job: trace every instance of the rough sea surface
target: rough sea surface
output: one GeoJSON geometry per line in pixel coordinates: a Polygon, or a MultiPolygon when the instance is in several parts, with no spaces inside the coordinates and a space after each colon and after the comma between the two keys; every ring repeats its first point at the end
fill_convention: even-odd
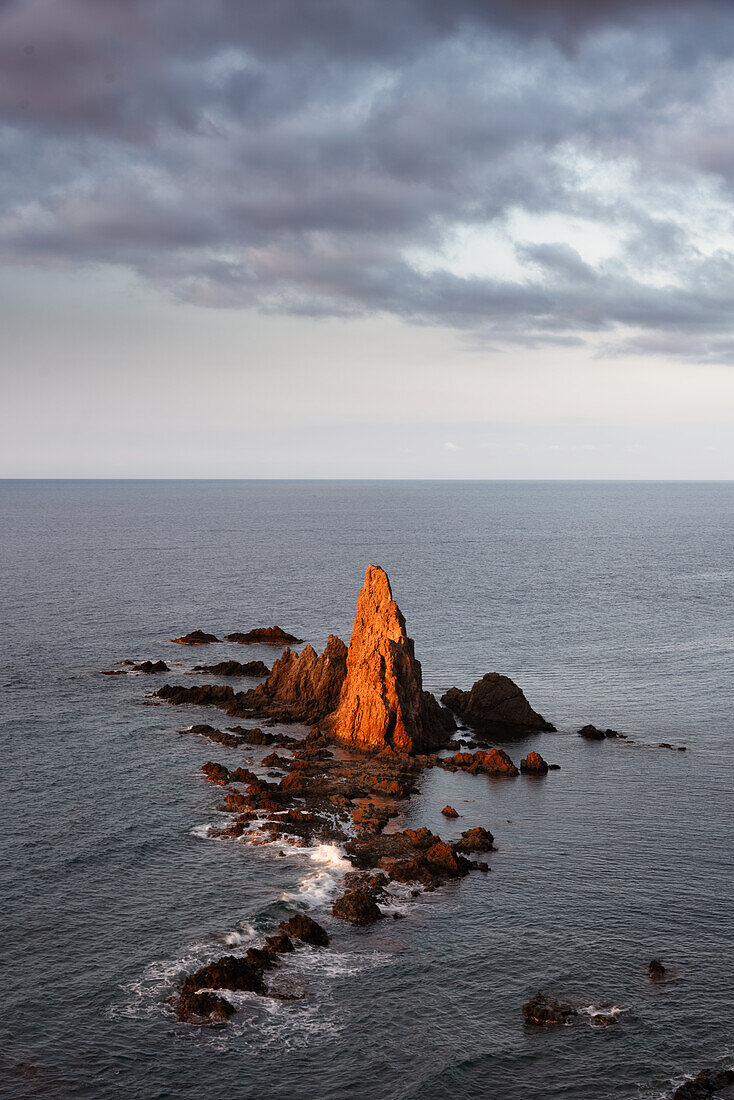
{"type": "Polygon", "coordinates": [[[1,721],[3,817],[0,845],[3,978],[0,1092],[3,1098],[50,1097],[239,1100],[555,1100],[657,1100],[687,1073],[732,1064],[734,745],[734,485],[727,483],[0,482],[1,721]],[[321,648],[332,630],[348,640],[358,591],[369,561],[386,568],[423,665],[425,685],[438,693],[496,669],[513,677],[558,731],[505,747],[516,761],[531,747],[562,766],[544,779],[497,780],[432,770],[398,824],[427,825],[448,839],[479,823],[496,834],[490,872],[401,903],[407,918],[356,931],[327,915],[346,863],[333,845],[298,851],[206,838],[222,794],[197,772],[204,760],[258,762],[258,751],[225,749],[179,730],[199,720],[225,727],[221,712],[140,705],[161,682],[198,683],[181,675],[196,663],[274,658],[278,651],[223,645],[188,650],[167,640],[197,627],[218,634],[276,623],[321,648]],[[165,1002],[185,972],[270,930],[293,906],[306,908],[333,933],[330,950],[301,950],[284,964],[282,982],[299,999],[274,1001],[240,994],[244,1010],[224,1029],[177,1024],[165,1002]],[[617,1026],[531,1030],[522,1025],[521,1004],[538,989],[618,1016],[617,1026]],[[166,677],[96,675],[125,657],[175,662],[166,677]],[[588,721],[626,731],[636,743],[586,743],[573,732],[588,721]],[[668,966],[674,980],[654,986],[646,974],[652,957],[668,966]],[[448,801],[462,814],[451,822],[439,813],[448,801]],[[656,747],[662,741],[689,747],[686,753],[656,747]]]}

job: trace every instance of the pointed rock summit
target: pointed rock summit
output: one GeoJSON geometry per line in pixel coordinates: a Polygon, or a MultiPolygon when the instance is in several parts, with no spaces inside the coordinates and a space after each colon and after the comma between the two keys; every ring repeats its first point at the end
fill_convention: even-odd
{"type": "Polygon", "coordinates": [[[328,720],[328,731],[342,742],[373,751],[389,748],[406,753],[429,752],[444,740],[446,730],[454,727],[453,718],[439,706],[432,694],[423,691],[421,666],[414,656],[414,642],[407,634],[405,619],[393,598],[388,576],[382,568],[371,565],[367,568],[364,585],[359,595],[351,640],[347,652],[346,675],[337,709],[328,720]]]}

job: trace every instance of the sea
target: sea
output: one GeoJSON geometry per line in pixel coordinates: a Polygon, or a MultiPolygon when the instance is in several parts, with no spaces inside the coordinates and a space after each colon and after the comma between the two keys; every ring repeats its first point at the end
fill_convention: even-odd
{"type": "Polygon", "coordinates": [[[666,1100],[687,1074],[734,1065],[733,1003],[734,930],[734,484],[685,482],[89,481],[0,482],[0,743],[2,754],[0,1095],[9,1100],[42,1097],[108,1100],[666,1100]],[[394,899],[403,917],[359,930],[332,919],[329,908],[349,863],[336,843],[297,848],[209,838],[222,795],[198,771],[205,761],[258,764],[258,750],[226,749],[185,731],[194,722],[228,723],[220,712],[155,704],[151,694],[162,682],[194,684],[193,664],[228,659],[272,661],[279,651],[225,644],[190,650],[169,640],[196,628],[221,635],[275,623],[321,649],[332,631],[348,641],[358,592],[369,562],[387,569],[430,691],[469,686],[489,670],[509,674],[557,729],[503,746],[516,762],[531,748],[561,767],[544,778],[498,780],[435,769],[424,773],[396,825],[429,827],[449,841],[479,824],[496,835],[490,868],[432,892],[394,899]],[[243,951],[295,910],[309,911],[333,936],[329,949],[303,948],[284,961],[281,998],[238,994],[241,1011],[225,1028],[178,1023],[168,1003],[185,973],[223,954],[243,951]],[[537,991],[574,1003],[582,1014],[573,1026],[534,1030],[524,1024],[520,1006],[537,991]],[[166,676],[100,676],[124,659],[169,661],[166,676]],[[588,722],[629,736],[590,743],[576,733],[588,722]],[[653,958],[665,964],[668,981],[651,983],[647,966],[653,958]],[[611,1027],[592,1026],[595,1011],[614,1017],[611,1027]],[[461,814],[453,821],[440,814],[448,802],[461,814]]]}

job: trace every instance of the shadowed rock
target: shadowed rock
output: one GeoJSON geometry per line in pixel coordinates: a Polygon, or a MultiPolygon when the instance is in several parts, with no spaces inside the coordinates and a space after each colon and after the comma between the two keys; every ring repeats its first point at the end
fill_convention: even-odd
{"type": "Polygon", "coordinates": [[[173,642],[184,645],[204,645],[219,642],[219,640],[215,635],[204,632],[200,630],[196,630],[186,635],[177,638],[169,639],[173,642]]]}
{"type": "Polygon", "coordinates": [[[348,891],[334,901],[332,908],[332,915],[340,919],[346,920],[355,925],[369,925],[382,918],[383,914],[372,895],[368,891],[361,889],[346,890],[348,891]]]}
{"type": "Polygon", "coordinates": [[[282,646],[300,644],[303,640],[283,630],[278,625],[271,627],[253,629],[245,633],[237,632],[226,635],[226,641],[244,645],[257,644],[282,647],[282,646]]]}
{"type": "Polygon", "coordinates": [[[659,960],[653,959],[649,964],[648,970],[651,980],[659,982],[665,980],[666,973],[666,969],[659,960]]]}
{"type": "Polygon", "coordinates": [[[337,710],[324,724],[331,734],[344,743],[372,751],[388,748],[405,753],[425,752],[442,743],[447,729],[455,727],[450,715],[444,714],[433,696],[423,691],[421,667],[414,654],[414,644],[407,634],[405,620],[392,596],[389,580],[384,570],[371,565],[367,568],[364,585],[358,597],[356,615],[346,660],[346,675],[337,710]]]}
{"type": "Polygon", "coordinates": [[[329,936],[325,929],[305,913],[299,913],[279,925],[279,931],[290,937],[314,946],[327,946],[329,942],[329,936]]]}
{"type": "Polygon", "coordinates": [[[530,730],[555,731],[554,727],[532,708],[520,688],[510,678],[497,673],[488,673],[473,685],[469,692],[453,687],[442,696],[442,702],[458,715],[478,733],[486,735],[530,730]]]}
{"type": "Polygon", "coordinates": [[[538,993],[522,1006],[522,1012],[526,1023],[536,1026],[565,1025],[578,1015],[577,1010],[569,1004],[547,999],[542,993],[538,993]]]}
{"type": "Polygon", "coordinates": [[[318,655],[310,644],[299,654],[287,648],[275,664],[266,682],[247,692],[241,702],[241,707],[258,715],[266,715],[282,721],[319,722],[334,710],[339,700],[346,673],[347,647],[336,635],[330,635],[324,652],[318,655]]]}
{"type": "Polygon", "coordinates": [[[212,665],[195,665],[193,672],[204,673],[228,677],[255,677],[268,676],[270,671],[263,661],[255,661],[243,663],[231,660],[212,665]]]}
{"type": "Polygon", "coordinates": [[[676,1089],[673,1095],[673,1100],[707,1100],[734,1085],[734,1070],[728,1069],[718,1071],[706,1069],[702,1071],[694,1078],[686,1081],[676,1089]]]}

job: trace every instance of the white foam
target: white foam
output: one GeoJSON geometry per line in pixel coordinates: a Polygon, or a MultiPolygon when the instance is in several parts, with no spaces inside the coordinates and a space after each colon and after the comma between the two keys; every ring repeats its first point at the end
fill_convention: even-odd
{"type": "Polygon", "coordinates": [[[335,896],[345,873],[353,868],[337,844],[322,843],[312,847],[301,850],[317,868],[304,875],[299,881],[295,890],[283,892],[282,900],[289,901],[311,908],[318,908],[324,906],[335,896]]]}
{"type": "Polygon", "coordinates": [[[616,1017],[628,1011],[626,1008],[614,1005],[610,1006],[597,1006],[591,1004],[584,1006],[579,1006],[577,1014],[592,1017],[599,1015],[616,1017]]]}

